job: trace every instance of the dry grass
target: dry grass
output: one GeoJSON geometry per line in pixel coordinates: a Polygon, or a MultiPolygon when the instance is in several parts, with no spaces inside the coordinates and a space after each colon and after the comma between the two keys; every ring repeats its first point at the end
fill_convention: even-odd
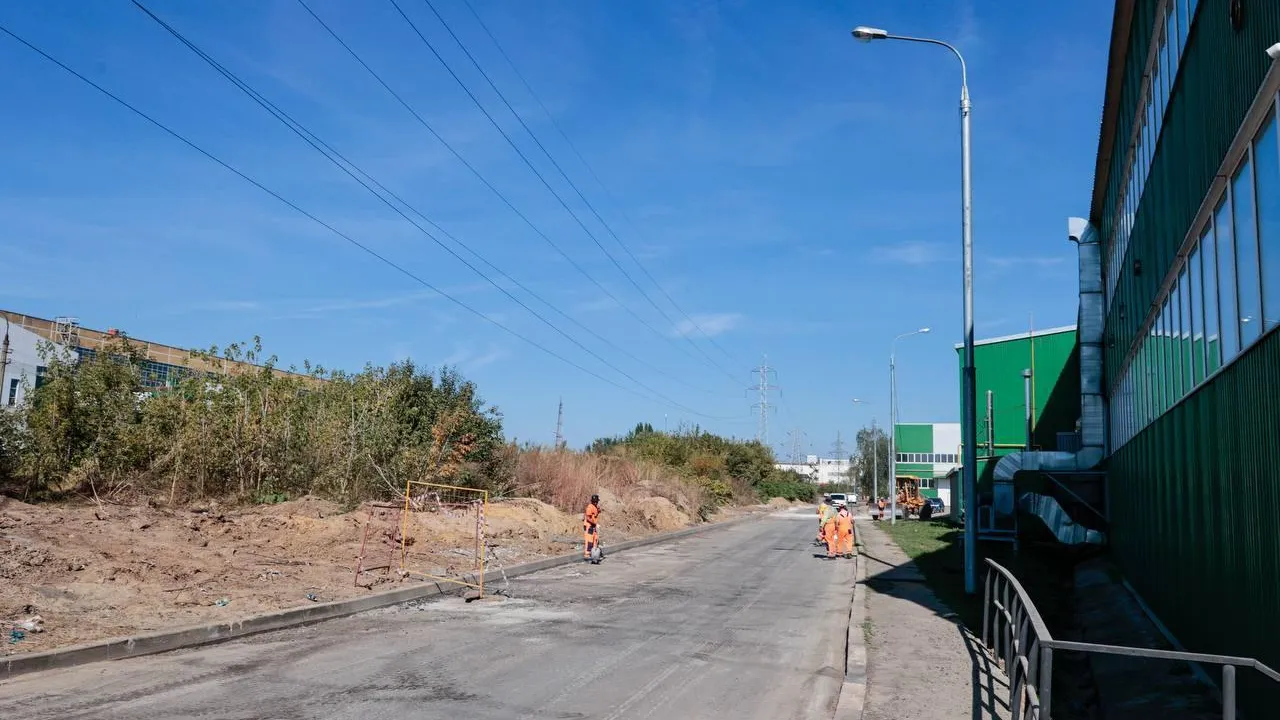
{"type": "MultiPolygon", "coordinates": [[[[699,517],[709,501],[707,493],[694,482],[658,465],[617,456],[535,449],[521,453],[516,466],[516,495],[536,498],[569,513],[578,513],[592,494],[600,494],[606,510],[616,509],[641,521],[648,514],[639,505],[646,498],[664,498],[680,512],[691,518],[699,517]]],[[[654,503],[648,503],[648,509],[652,509],[654,503]]]]}

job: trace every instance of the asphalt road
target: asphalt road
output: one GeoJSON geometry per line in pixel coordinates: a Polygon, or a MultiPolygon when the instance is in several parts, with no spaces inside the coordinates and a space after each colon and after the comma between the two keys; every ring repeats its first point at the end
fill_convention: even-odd
{"type": "Polygon", "coordinates": [[[18,677],[0,685],[0,717],[31,720],[216,718],[224,720],[487,718],[540,718],[773,720],[832,717],[844,671],[844,650],[854,574],[852,561],[818,559],[810,542],[816,525],[811,512],[781,513],[674,542],[608,557],[600,566],[574,565],[512,580],[509,598],[486,599],[467,604],[456,597],[399,607],[203,648],[18,677]]]}

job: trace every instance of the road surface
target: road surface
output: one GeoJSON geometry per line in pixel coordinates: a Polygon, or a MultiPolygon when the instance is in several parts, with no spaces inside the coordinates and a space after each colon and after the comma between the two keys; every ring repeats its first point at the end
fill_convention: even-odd
{"type": "Polygon", "coordinates": [[[816,523],[811,512],[791,511],[608,558],[600,566],[574,565],[512,580],[509,597],[466,603],[454,597],[389,609],[207,647],[20,677],[0,685],[0,717],[31,720],[219,718],[233,720],[468,718],[472,719],[539,718],[775,720],[831,717],[843,679],[846,633],[852,592],[854,561],[817,559],[811,542],[816,523]]]}

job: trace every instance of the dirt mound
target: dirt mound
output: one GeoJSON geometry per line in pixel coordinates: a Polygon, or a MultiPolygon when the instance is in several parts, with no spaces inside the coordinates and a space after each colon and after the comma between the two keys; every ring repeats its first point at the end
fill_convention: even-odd
{"type": "Polygon", "coordinates": [[[649,497],[641,499],[634,503],[634,511],[642,517],[646,526],[655,531],[661,532],[675,530],[688,526],[691,522],[690,517],[678,509],[671,501],[664,497],[649,497]]]}
{"type": "Polygon", "coordinates": [[[767,506],[775,508],[784,508],[794,506],[793,502],[780,497],[773,497],[768,501],[767,506]]]}

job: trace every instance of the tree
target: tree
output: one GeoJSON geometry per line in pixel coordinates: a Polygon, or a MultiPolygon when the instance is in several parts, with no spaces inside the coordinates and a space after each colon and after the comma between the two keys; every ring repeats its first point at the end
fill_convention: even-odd
{"type": "Polygon", "coordinates": [[[860,495],[866,497],[887,496],[890,486],[889,438],[882,428],[863,427],[859,430],[856,437],[858,453],[852,472],[856,471],[857,479],[856,483],[860,495]]]}

